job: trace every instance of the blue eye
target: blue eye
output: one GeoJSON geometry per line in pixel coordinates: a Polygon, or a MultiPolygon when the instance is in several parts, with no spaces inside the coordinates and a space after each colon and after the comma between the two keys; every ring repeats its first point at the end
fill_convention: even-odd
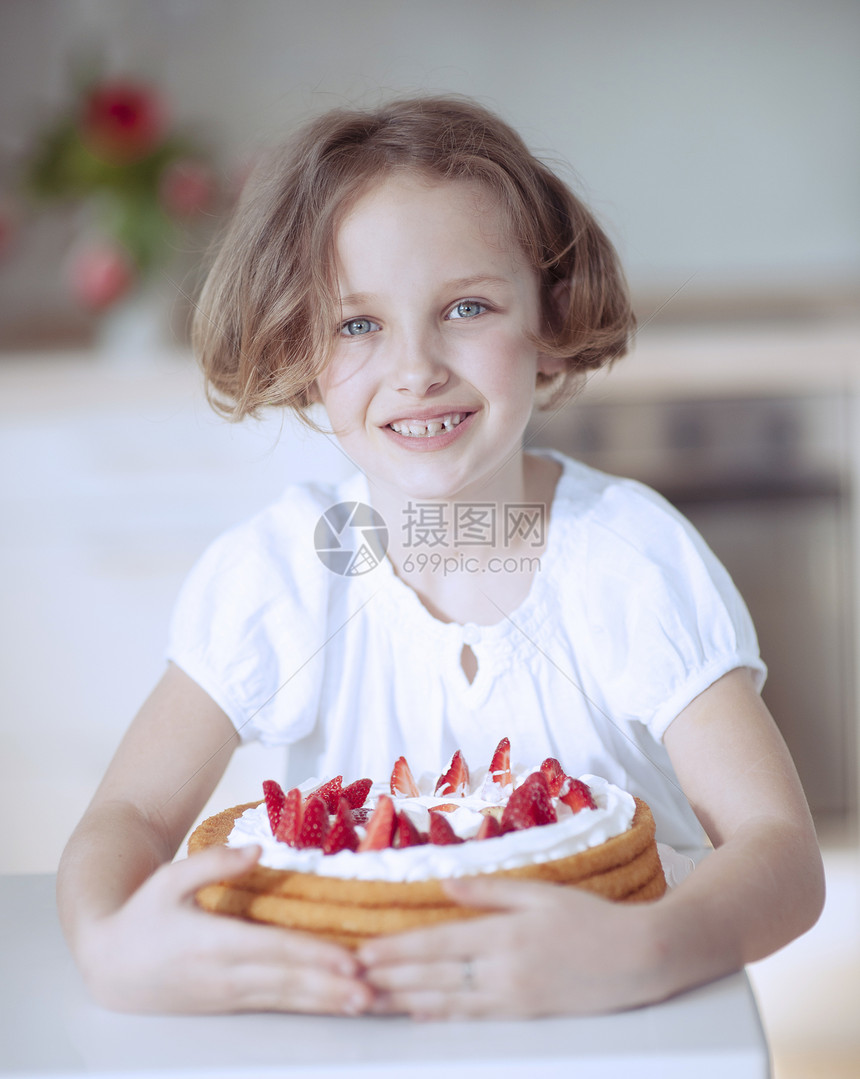
{"type": "Polygon", "coordinates": [[[367,318],[355,318],[343,323],[340,329],[340,334],[346,336],[363,336],[380,329],[379,324],[367,318]]]}
{"type": "Polygon", "coordinates": [[[467,319],[472,318],[482,313],[487,310],[487,306],[475,300],[464,300],[455,305],[447,317],[450,319],[467,319]]]}

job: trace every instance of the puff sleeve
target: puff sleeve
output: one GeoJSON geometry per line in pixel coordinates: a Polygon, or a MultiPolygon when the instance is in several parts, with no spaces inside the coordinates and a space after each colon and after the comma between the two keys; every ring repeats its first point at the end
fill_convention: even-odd
{"type": "Polygon", "coordinates": [[[728,573],[691,524],[659,495],[634,481],[617,481],[603,491],[595,527],[589,530],[585,556],[584,617],[589,627],[590,661],[607,713],[618,720],[645,724],[653,737],[660,741],[673,719],[699,694],[724,674],[738,667],[751,668],[760,690],[766,676],[752,620],[728,573]]]}
{"type": "Polygon", "coordinates": [[[320,510],[311,492],[299,487],[289,489],[281,499],[258,516],[222,535],[206,550],[186,579],[174,608],[168,636],[167,658],[184,670],[226,712],[243,741],[256,739],[271,745],[290,743],[308,734],[315,724],[322,681],[328,578],[313,549],[313,527],[320,510]]]}

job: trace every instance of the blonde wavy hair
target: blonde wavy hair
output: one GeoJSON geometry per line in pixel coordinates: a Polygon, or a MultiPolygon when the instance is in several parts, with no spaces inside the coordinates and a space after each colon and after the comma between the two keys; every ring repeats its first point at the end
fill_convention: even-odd
{"type": "Polygon", "coordinates": [[[341,316],[335,262],[336,233],[345,214],[371,183],[400,170],[439,180],[468,180],[483,183],[496,197],[511,233],[538,275],[545,329],[536,342],[542,354],[564,361],[558,375],[537,377],[542,407],[554,406],[574,392],[583,375],[625,354],[635,322],[626,284],[615,249],[588,209],[556,175],[531,153],[510,125],[472,101],[455,97],[424,96],[398,99],[374,110],[335,109],[308,123],[288,143],[265,156],[248,181],[201,292],[192,325],[192,344],[204,373],[209,400],[218,411],[235,421],[269,407],[289,407],[313,426],[307,412],[314,399],[314,382],[330,358],[341,316]]]}

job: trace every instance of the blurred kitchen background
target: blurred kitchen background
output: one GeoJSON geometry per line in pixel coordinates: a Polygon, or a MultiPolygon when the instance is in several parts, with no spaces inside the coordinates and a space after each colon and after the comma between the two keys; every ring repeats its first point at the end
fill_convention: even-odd
{"type": "MultiPolygon", "coordinates": [[[[337,104],[371,104],[398,91],[451,91],[474,96],[506,116],[584,194],[621,250],[641,321],[634,352],[558,414],[536,416],[529,437],[656,486],[690,516],[732,572],[752,611],[771,673],[765,695],[798,762],[825,850],[831,896],[819,927],[751,972],[774,1053],[776,1076],[860,1075],[860,883],[858,845],[858,539],[856,497],[860,450],[860,6],[853,0],[739,2],[506,0],[316,0],[306,3],[277,0],[5,0],[0,9],[0,556],[2,560],[0,813],[8,823],[0,850],[2,872],[51,872],[128,721],[160,673],[166,624],[176,591],[196,555],[218,532],[275,496],[286,480],[343,476],[351,468],[334,444],[277,418],[233,428],[208,411],[187,346],[187,320],[205,251],[260,150],[298,121],[337,104]]],[[[271,752],[250,748],[231,767],[212,805],[243,801],[280,765],[271,752]]]]}

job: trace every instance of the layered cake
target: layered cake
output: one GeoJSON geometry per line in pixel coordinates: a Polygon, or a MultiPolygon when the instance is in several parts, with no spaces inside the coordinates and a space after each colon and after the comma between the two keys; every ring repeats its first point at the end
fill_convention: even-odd
{"type": "Polygon", "coordinates": [[[552,757],[534,769],[512,772],[508,739],[501,740],[486,772],[473,776],[459,751],[441,776],[423,775],[416,781],[405,758],[399,758],[385,784],[361,779],[343,786],[343,778],[310,782],[286,792],[275,781],[265,781],[263,800],[230,808],[203,822],[188,839],[189,854],[215,844],[260,846],[260,862],[243,876],[202,888],[196,896],[204,909],[316,933],[354,948],[365,938],[485,914],[481,910],[456,904],[445,892],[444,880],[487,873],[502,878],[537,880],[582,888],[616,902],[658,899],[667,888],[654,837],[656,825],[646,803],[597,776],[569,777],[552,757]]]}

